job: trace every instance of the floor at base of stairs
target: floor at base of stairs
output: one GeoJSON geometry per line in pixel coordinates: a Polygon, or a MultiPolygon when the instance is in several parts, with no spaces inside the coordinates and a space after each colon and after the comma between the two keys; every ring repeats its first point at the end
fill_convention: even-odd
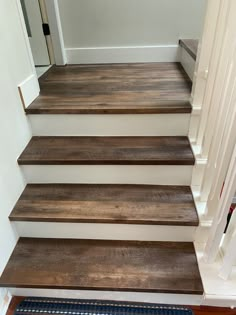
{"type": "MultiPolygon", "coordinates": [[[[236,311],[228,308],[211,307],[203,306],[190,306],[190,307],[193,311],[195,315],[236,315],[236,311]]],[[[6,315],[14,315],[15,310],[17,306],[24,298],[25,297],[14,296],[16,297],[13,297],[8,309],[8,310],[6,315]]]]}

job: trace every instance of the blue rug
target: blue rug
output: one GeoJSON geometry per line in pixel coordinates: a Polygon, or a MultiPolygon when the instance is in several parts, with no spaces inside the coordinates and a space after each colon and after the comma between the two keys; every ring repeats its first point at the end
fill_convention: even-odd
{"type": "Polygon", "coordinates": [[[34,315],[41,314],[48,315],[46,314],[67,315],[193,315],[193,312],[189,309],[185,307],[171,305],[153,304],[147,303],[125,302],[116,301],[94,300],[86,300],[66,299],[46,298],[42,298],[30,297],[24,299],[17,307],[15,311],[14,315],[34,315]]]}

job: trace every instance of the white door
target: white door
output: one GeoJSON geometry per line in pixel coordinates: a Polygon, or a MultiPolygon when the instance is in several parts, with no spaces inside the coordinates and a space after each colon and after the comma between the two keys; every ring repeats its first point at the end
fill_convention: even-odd
{"type": "Polygon", "coordinates": [[[39,0],[21,0],[21,3],[25,21],[26,26],[29,38],[31,48],[35,65],[36,66],[40,66],[49,65],[50,62],[47,45],[45,36],[43,32],[43,26],[42,28],[43,23],[39,4],[39,0]]]}

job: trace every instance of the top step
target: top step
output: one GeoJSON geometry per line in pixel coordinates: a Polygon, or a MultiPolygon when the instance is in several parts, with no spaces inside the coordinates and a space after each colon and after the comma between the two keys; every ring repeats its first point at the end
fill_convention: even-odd
{"type": "Polygon", "coordinates": [[[40,80],[41,91],[40,95],[26,110],[26,114],[146,114],[163,113],[167,114],[180,113],[191,113],[192,108],[189,101],[191,90],[191,82],[182,67],[180,63],[140,63],[136,64],[115,64],[93,65],[77,65],[61,67],[52,67],[40,80]]]}

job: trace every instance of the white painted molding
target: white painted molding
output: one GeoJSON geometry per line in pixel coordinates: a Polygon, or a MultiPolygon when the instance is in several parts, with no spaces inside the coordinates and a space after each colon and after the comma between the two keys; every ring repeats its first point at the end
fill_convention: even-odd
{"type": "Polygon", "coordinates": [[[195,238],[196,227],[192,226],[178,226],[156,225],[146,225],[124,224],[118,224],[86,223],[37,222],[16,222],[13,223],[20,237],[56,238],[90,239],[125,240],[152,241],[164,241],[187,242],[192,242],[195,238]]]}
{"type": "MultiPolygon", "coordinates": [[[[205,133],[209,118],[209,114],[212,107],[212,103],[211,103],[214,93],[216,93],[215,86],[216,88],[216,80],[218,76],[219,72],[219,66],[220,60],[225,42],[226,33],[227,27],[227,22],[229,18],[229,13],[230,1],[221,1],[219,8],[219,15],[217,11],[217,20],[216,27],[213,34],[211,34],[211,39],[214,38],[214,40],[212,44],[210,61],[208,66],[201,70],[198,69],[197,71],[206,71],[208,68],[209,72],[208,77],[206,83],[206,87],[203,99],[203,104],[199,127],[197,139],[197,144],[201,146],[206,135],[205,133]]],[[[214,7],[217,8],[217,4],[215,4],[214,7]]],[[[222,81],[221,86],[224,85],[222,81]]],[[[210,128],[214,128],[211,125],[210,128]]]]}
{"type": "Polygon", "coordinates": [[[25,109],[26,108],[34,101],[34,100],[39,94],[39,88],[38,79],[35,72],[34,74],[32,74],[26,79],[21,83],[18,86],[18,88],[22,103],[25,109]]]}
{"type": "Polygon", "coordinates": [[[205,170],[207,163],[207,159],[205,159],[199,158],[196,154],[195,157],[196,160],[195,163],[193,170],[192,176],[192,180],[191,185],[194,186],[199,186],[201,185],[205,170]]]}
{"type": "Polygon", "coordinates": [[[135,115],[125,114],[121,115],[117,114],[113,115],[108,114],[90,115],[91,114],[83,115],[41,115],[28,115],[29,120],[32,128],[33,135],[38,136],[187,136],[188,132],[190,118],[190,114],[149,114],[135,115]]]}
{"type": "Polygon", "coordinates": [[[101,183],[131,184],[177,185],[191,185],[191,179],[193,166],[189,165],[188,166],[178,165],[22,165],[21,168],[25,176],[27,183],[101,183]]]}
{"type": "Polygon", "coordinates": [[[185,71],[191,80],[192,81],[193,81],[195,66],[195,61],[192,57],[186,50],[185,48],[181,47],[181,60],[180,60],[183,67],[185,71]]]}
{"type": "Polygon", "coordinates": [[[21,4],[19,0],[14,0],[16,1],[16,5],[18,10],[19,18],[21,25],[22,31],[24,35],[25,46],[26,46],[28,54],[28,58],[31,66],[31,70],[32,74],[22,82],[18,85],[18,91],[19,91],[22,103],[25,108],[29,106],[32,102],[39,94],[40,90],[36,72],[32,53],[28,36],[25,24],[25,22],[22,10],[21,4]]]}
{"type": "Polygon", "coordinates": [[[233,274],[232,278],[226,281],[219,277],[218,275],[222,265],[222,260],[220,256],[221,255],[217,255],[216,260],[210,264],[206,263],[204,257],[204,253],[205,243],[199,242],[194,242],[200,272],[203,283],[204,291],[204,300],[202,301],[202,305],[218,306],[227,307],[236,307],[236,268],[234,268],[233,274]]]}
{"type": "Polygon", "coordinates": [[[4,288],[0,288],[0,315],[6,315],[8,308],[9,305],[11,301],[12,297],[12,296],[8,290],[4,288]]]}
{"type": "Polygon", "coordinates": [[[36,74],[35,66],[31,49],[29,39],[26,28],[24,17],[21,5],[21,2],[19,0],[15,0],[17,7],[20,21],[22,29],[24,36],[25,44],[27,48],[28,56],[29,60],[31,64],[32,72],[33,75],[37,75],[36,74]]]}
{"type": "MultiPolygon", "coordinates": [[[[233,153],[229,167],[225,178],[224,187],[221,196],[215,193],[213,199],[208,202],[208,213],[214,213],[214,218],[213,223],[208,240],[206,245],[205,252],[205,257],[206,261],[210,263],[214,261],[216,257],[220,247],[221,239],[222,239],[227,220],[227,216],[232,202],[233,197],[235,193],[236,181],[236,145],[233,153]]],[[[229,256],[232,258],[229,258],[231,266],[231,268],[235,260],[234,256],[229,256]]],[[[222,188],[223,181],[220,181],[222,188]]]]}
{"type": "Polygon", "coordinates": [[[65,49],[63,36],[61,22],[59,8],[58,4],[58,0],[46,0],[45,2],[49,24],[50,29],[53,48],[56,65],[64,65],[67,63],[65,49]]]}
{"type": "Polygon", "coordinates": [[[202,115],[203,106],[205,112],[205,105],[203,101],[204,99],[207,81],[205,76],[206,75],[202,76],[203,72],[205,75],[207,70],[208,71],[211,59],[215,36],[215,31],[218,20],[219,10],[220,10],[221,0],[208,0],[204,25],[202,36],[199,42],[198,49],[194,78],[193,79],[192,98],[192,102],[193,106],[201,108],[200,117],[192,116],[191,118],[189,136],[192,139],[197,140],[197,137],[200,126],[200,118],[202,115]]]}
{"type": "Polygon", "coordinates": [[[66,53],[68,64],[106,63],[139,62],[173,62],[180,61],[179,50],[179,45],[168,45],[166,46],[142,46],[120,47],[99,47],[77,48],[67,48],[66,53]]]}
{"type": "Polygon", "coordinates": [[[26,288],[28,289],[20,288],[10,288],[11,294],[17,296],[31,296],[48,297],[63,298],[86,299],[111,300],[120,301],[142,302],[151,303],[170,304],[185,305],[201,305],[203,300],[203,295],[180,294],[158,293],[129,292],[117,291],[111,291],[77,290],[66,290],[46,289],[42,289],[26,288]]]}
{"type": "Polygon", "coordinates": [[[193,103],[192,106],[192,115],[197,115],[197,116],[201,114],[201,107],[199,106],[195,106],[193,103]]]}
{"type": "Polygon", "coordinates": [[[235,264],[236,260],[236,253],[235,249],[236,239],[236,232],[234,229],[234,231],[231,236],[232,236],[226,250],[224,257],[222,266],[220,271],[219,274],[220,277],[225,280],[228,280],[235,264]]]}
{"type": "MultiPolygon", "coordinates": [[[[232,214],[227,230],[228,231],[224,234],[223,239],[220,250],[221,250],[222,256],[223,258],[226,253],[227,253],[228,247],[229,246],[231,241],[233,238],[234,234],[236,230],[236,212],[235,210],[232,214]]],[[[235,261],[233,263],[236,267],[236,258],[235,261]]],[[[235,252],[235,250],[232,251],[235,252]]]]}

